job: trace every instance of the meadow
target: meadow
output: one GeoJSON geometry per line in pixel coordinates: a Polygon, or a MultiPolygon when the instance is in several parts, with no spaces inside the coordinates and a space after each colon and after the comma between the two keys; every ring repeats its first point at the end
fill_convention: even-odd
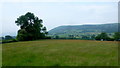
{"type": "Polygon", "coordinates": [[[83,40],[38,40],[36,41],[30,41],[18,42],[6,43],[2,45],[3,60],[2,65],[5,66],[118,66],[118,42],[114,41],[101,41],[83,40]]]}
{"type": "Polygon", "coordinates": [[[0,68],[2,65],[2,44],[0,44],[0,68]]]}

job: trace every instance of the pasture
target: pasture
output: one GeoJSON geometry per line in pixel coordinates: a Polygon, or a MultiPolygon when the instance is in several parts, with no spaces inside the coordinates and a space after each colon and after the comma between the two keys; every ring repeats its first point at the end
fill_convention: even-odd
{"type": "Polygon", "coordinates": [[[2,45],[3,49],[2,50],[3,56],[2,60],[3,59],[2,65],[5,66],[117,66],[118,64],[118,42],[112,41],[101,41],[83,40],[39,40],[35,41],[26,41],[22,42],[6,43],[2,45]]]}
{"type": "Polygon", "coordinates": [[[0,44],[0,68],[2,65],[2,44],[0,44]]]}

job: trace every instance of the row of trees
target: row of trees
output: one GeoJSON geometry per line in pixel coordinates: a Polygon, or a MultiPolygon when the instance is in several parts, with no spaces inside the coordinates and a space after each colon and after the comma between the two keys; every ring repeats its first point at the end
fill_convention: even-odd
{"type": "Polygon", "coordinates": [[[53,39],[77,39],[90,40],[101,40],[106,41],[104,40],[109,41],[113,41],[114,40],[119,41],[120,39],[120,32],[115,32],[113,36],[109,36],[107,33],[103,32],[102,33],[96,36],[97,35],[88,36],[82,35],[79,37],[75,37],[75,35],[68,35],[68,37],[61,37],[58,35],[52,36],[53,39]]]}
{"type": "Polygon", "coordinates": [[[113,41],[113,40],[120,41],[120,32],[115,32],[112,38],[111,38],[106,34],[108,33],[103,32],[102,33],[96,36],[95,39],[98,40],[102,40],[113,41]]]}
{"type": "Polygon", "coordinates": [[[15,39],[15,36],[6,35],[5,37],[0,37],[0,40],[4,40],[15,39]]]}

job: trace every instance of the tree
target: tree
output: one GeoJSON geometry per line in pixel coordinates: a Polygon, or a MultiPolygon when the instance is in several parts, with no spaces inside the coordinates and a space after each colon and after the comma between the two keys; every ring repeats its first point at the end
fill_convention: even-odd
{"type": "Polygon", "coordinates": [[[93,40],[95,40],[95,35],[92,35],[91,38],[93,40]]]}
{"type": "Polygon", "coordinates": [[[115,32],[113,36],[116,41],[120,40],[120,32],[115,32]]]}
{"type": "Polygon", "coordinates": [[[91,39],[87,36],[83,35],[82,35],[82,39],[87,40],[91,39]]]}
{"type": "Polygon", "coordinates": [[[70,34],[72,35],[68,35],[70,39],[74,39],[74,35],[70,34]]]}
{"type": "Polygon", "coordinates": [[[24,15],[22,15],[18,18],[17,19],[15,22],[17,25],[18,26],[20,26],[20,30],[18,30],[18,32],[17,39],[21,41],[28,40],[32,40],[41,39],[45,38],[46,34],[47,34],[46,27],[43,27],[42,22],[43,24],[43,20],[38,18],[39,17],[36,17],[33,13],[29,12],[28,12],[24,15]]]}
{"type": "Polygon", "coordinates": [[[4,40],[4,37],[0,37],[0,40],[4,40]]]}
{"type": "Polygon", "coordinates": [[[59,36],[57,35],[56,34],[55,39],[59,39],[59,36]]]}
{"type": "Polygon", "coordinates": [[[11,39],[13,39],[13,37],[9,35],[6,35],[5,38],[6,40],[11,39]]]}
{"type": "Polygon", "coordinates": [[[102,33],[96,36],[95,39],[98,40],[109,40],[110,39],[107,34],[108,33],[103,32],[102,33]]]}

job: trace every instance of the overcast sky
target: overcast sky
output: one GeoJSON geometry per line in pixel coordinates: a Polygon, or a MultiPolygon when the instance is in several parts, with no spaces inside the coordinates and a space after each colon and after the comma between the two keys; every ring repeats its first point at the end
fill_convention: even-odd
{"type": "Polygon", "coordinates": [[[28,12],[32,12],[33,13],[41,19],[43,20],[43,24],[47,27],[48,30],[52,29],[58,26],[65,25],[74,25],[91,24],[98,24],[113,23],[117,23],[118,21],[118,0],[33,0],[35,1],[31,0],[7,0],[2,2],[0,6],[0,20],[2,23],[0,26],[2,26],[2,28],[0,30],[1,34],[6,35],[17,35],[17,32],[19,28],[15,23],[15,21],[19,16],[23,15],[28,12]]]}

